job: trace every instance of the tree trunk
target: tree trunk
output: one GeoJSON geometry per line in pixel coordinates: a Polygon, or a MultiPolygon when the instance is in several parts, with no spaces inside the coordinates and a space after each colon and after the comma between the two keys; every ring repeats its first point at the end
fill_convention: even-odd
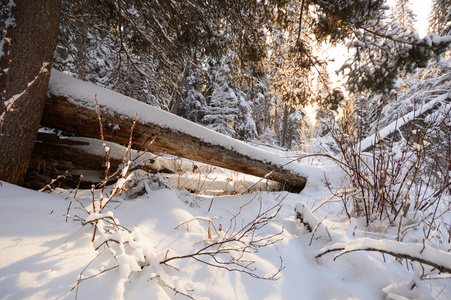
{"type": "Polygon", "coordinates": [[[287,147],[287,142],[288,128],[289,124],[288,119],[289,113],[287,104],[284,105],[283,122],[282,133],[281,138],[281,142],[280,146],[285,147],[287,147]]]}
{"type": "Polygon", "coordinates": [[[51,63],[57,42],[61,4],[61,0],[41,0],[37,1],[21,0],[15,0],[12,10],[12,16],[15,20],[14,25],[7,28],[7,36],[11,42],[10,48],[5,42],[4,50],[5,54],[0,58],[0,66],[2,70],[9,68],[8,72],[1,74],[0,83],[3,98],[0,107],[0,114],[5,111],[5,101],[18,94],[28,90],[15,104],[13,111],[5,115],[3,125],[0,129],[0,179],[15,184],[22,184],[33,148],[39,125],[46,97],[47,89],[50,76],[51,65],[47,66],[48,71],[40,75],[38,79],[27,90],[27,86],[39,73],[44,62],[51,63]],[[10,55],[6,54],[10,50],[10,55]]]}
{"type": "Polygon", "coordinates": [[[173,98],[169,106],[170,112],[176,115],[178,115],[178,110],[180,105],[182,101],[182,96],[183,84],[184,84],[189,73],[189,63],[185,64],[185,69],[183,73],[182,77],[178,83],[178,85],[175,90],[173,98]]]}
{"type": "Polygon", "coordinates": [[[290,108],[288,116],[288,126],[287,137],[286,141],[287,145],[285,147],[289,150],[293,149],[292,148],[293,134],[294,128],[293,123],[294,123],[292,119],[290,119],[290,117],[295,111],[295,109],[294,108],[290,106],[290,108]]]}

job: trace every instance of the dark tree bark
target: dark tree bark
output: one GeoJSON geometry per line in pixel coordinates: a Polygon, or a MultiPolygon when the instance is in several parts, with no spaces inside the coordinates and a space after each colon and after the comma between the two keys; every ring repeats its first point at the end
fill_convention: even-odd
{"type": "MultiPolygon", "coordinates": [[[[0,60],[1,69],[9,68],[8,73],[2,72],[0,79],[0,90],[3,97],[0,106],[0,115],[5,109],[4,101],[27,90],[27,84],[32,81],[39,73],[44,62],[52,63],[54,52],[57,42],[61,4],[61,0],[15,0],[15,5],[12,9],[12,16],[15,20],[15,25],[7,27],[7,36],[11,41],[11,46],[5,45],[4,50],[5,54],[0,60]],[[9,49],[12,55],[6,55],[9,49]]],[[[4,123],[0,130],[0,179],[15,184],[22,184],[38,130],[46,96],[51,67],[50,63],[47,68],[48,71],[40,75],[38,79],[16,103],[12,112],[5,115],[4,123]]]]}
{"type": "Polygon", "coordinates": [[[293,108],[291,107],[287,104],[285,104],[284,107],[283,120],[282,137],[281,146],[287,148],[287,149],[291,149],[291,144],[292,136],[291,125],[289,119],[290,114],[293,112],[293,108]]]}
{"type": "Polygon", "coordinates": [[[183,84],[185,83],[186,79],[189,74],[189,65],[187,64],[186,63],[184,72],[182,77],[177,87],[174,92],[174,96],[170,104],[170,112],[174,114],[178,115],[178,110],[180,105],[182,101],[182,96],[183,84]]]}
{"type": "Polygon", "coordinates": [[[285,103],[284,108],[282,123],[282,129],[280,141],[280,146],[285,147],[286,145],[286,140],[288,121],[288,105],[286,104],[285,103]]]}

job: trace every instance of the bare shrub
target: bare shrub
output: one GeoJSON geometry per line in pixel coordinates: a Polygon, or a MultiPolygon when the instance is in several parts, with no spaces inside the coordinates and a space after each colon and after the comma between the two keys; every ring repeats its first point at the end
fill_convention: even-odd
{"type": "Polygon", "coordinates": [[[449,236],[449,225],[440,221],[442,216],[449,210],[443,201],[449,196],[451,182],[450,177],[451,147],[449,125],[451,114],[451,108],[443,105],[428,111],[423,110],[420,116],[413,115],[412,121],[405,122],[400,125],[396,122],[391,124],[390,134],[386,134],[387,128],[381,129],[375,128],[371,147],[362,143],[363,127],[364,121],[357,112],[350,109],[345,109],[342,117],[330,130],[332,136],[335,140],[339,151],[339,157],[329,154],[314,154],[308,156],[322,156],[333,160],[340,166],[347,175],[344,182],[339,190],[335,192],[334,197],[342,200],[343,206],[348,217],[365,217],[367,226],[374,220],[387,221],[391,226],[398,225],[397,239],[401,241],[410,227],[403,228],[403,222],[407,218],[412,228],[422,223],[426,225],[425,236],[426,240],[441,227],[442,233],[449,236]],[[439,211],[441,206],[446,211],[439,211]]]}
{"type": "Polygon", "coordinates": [[[280,236],[282,231],[270,235],[264,236],[260,235],[260,231],[276,217],[281,208],[281,201],[275,205],[264,210],[260,202],[260,206],[258,212],[254,218],[241,226],[237,228],[237,221],[243,209],[258,196],[257,195],[247,203],[240,207],[239,211],[231,217],[228,229],[223,227],[221,223],[215,226],[213,220],[209,218],[202,218],[198,217],[179,224],[176,229],[185,224],[188,231],[188,224],[193,221],[197,220],[202,220],[208,222],[207,238],[205,241],[205,245],[195,252],[183,255],[173,255],[166,258],[159,263],[168,265],[172,260],[191,259],[196,261],[213,267],[235,272],[240,272],[259,279],[274,280],[279,279],[278,275],[283,268],[282,261],[278,269],[274,274],[258,275],[255,261],[246,258],[246,253],[256,252],[261,248],[274,245],[281,240],[280,236]],[[213,227],[216,236],[212,235],[211,227],[213,227]]]}

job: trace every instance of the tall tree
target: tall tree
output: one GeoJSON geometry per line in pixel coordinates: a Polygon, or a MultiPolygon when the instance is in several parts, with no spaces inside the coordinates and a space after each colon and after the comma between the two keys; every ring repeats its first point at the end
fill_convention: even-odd
{"type": "Polygon", "coordinates": [[[231,74],[231,60],[233,56],[225,56],[218,61],[212,59],[209,64],[209,68],[208,72],[211,76],[207,88],[207,105],[205,108],[205,114],[201,121],[204,125],[218,132],[237,138],[245,140],[251,140],[257,136],[254,119],[252,117],[252,106],[246,99],[244,90],[238,86],[233,81],[233,74],[231,74]]]}
{"type": "Polygon", "coordinates": [[[416,16],[413,12],[410,7],[411,3],[410,0],[397,0],[395,4],[395,6],[393,10],[393,19],[404,26],[406,28],[410,30],[414,30],[414,24],[416,20],[416,16]]]}
{"type": "MultiPolygon", "coordinates": [[[[214,84],[211,76],[193,69],[204,69],[204,63],[227,56],[231,58],[228,64],[231,76],[221,86],[229,85],[236,95],[254,90],[258,81],[266,76],[273,89],[266,94],[266,99],[276,99],[289,106],[286,110],[277,108],[277,118],[282,118],[281,112],[286,112],[284,125],[283,132],[290,132],[288,118],[295,106],[314,102],[326,109],[336,109],[343,96],[339,91],[330,91],[325,61],[316,51],[325,43],[334,45],[348,40],[348,46],[354,49],[351,58],[344,67],[349,89],[354,92],[373,90],[377,92],[388,92],[394,89],[400,72],[410,71],[419,66],[424,66],[433,53],[439,53],[449,42],[445,39],[427,38],[421,39],[413,32],[401,26],[386,15],[387,7],[384,0],[357,0],[335,1],[313,0],[270,0],[266,1],[244,0],[161,0],[157,1],[143,0],[132,1],[118,0],[64,0],[61,40],[57,53],[57,68],[71,71],[79,76],[165,109],[174,109],[180,106],[179,113],[201,122],[206,115],[205,104],[210,105],[214,84]],[[196,84],[200,82],[207,82],[206,86],[196,84]],[[74,31],[78,37],[70,36],[74,31]],[[190,113],[190,107],[197,112],[190,113]]],[[[254,120],[260,133],[266,130],[270,122],[265,122],[263,127],[254,120]]],[[[262,101],[261,97],[257,101],[275,105],[275,101],[262,101]]],[[[242,105],[245,111],[252,106],[242,105]]],[[[235,108],[234,114],[241,112],[235,108]]]]}
{"type": "Polygon", "coordinates": [[[8,110],[11,100],[21,97],[14,103],[13,110],[3,116],[3,124],[0,129],[0,179],[17,184],[22,183],[34,145],[45,101],[53,56],[57,42],[58,28],[61,4],[61,0],[42,0],[38,1],[16,0],[8,3],[2,2],[2,11],[8,11],[8,21],[4,23],[6,34],[3,38],[3,55],[0,60],[0,66],[3,71],[0,78],[0,85],[2,93],[2,102],[0,106],[0,115],[8,110]],[[48,63],[44,73],[42,68],[44,63],[48,63]]]}
{"type": "Polygon", "coordinates": [[[443,35],[447,34],[451,34],[451,0],[433,0],[431,14],[429,18],[429,30],[434,33],[443,35]]]}

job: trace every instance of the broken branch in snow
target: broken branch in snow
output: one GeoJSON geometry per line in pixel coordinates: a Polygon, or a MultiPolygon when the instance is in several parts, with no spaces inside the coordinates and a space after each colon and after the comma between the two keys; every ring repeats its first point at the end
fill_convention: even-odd
{"type": "MultiPolygon", "coordinates": [[[[420,120],[425,119],[429,115],[436,111],[442,107],[451,104],[451,91],[447,92],[434,98],[429,102],[397,119],[383,128],[378,132],[379,137],[375,137],[375,135],[371,135],[361,141],[359,147],[360,145],[361,152],[367,152],[378,143],[383,140],[387,139],[396,133],[396,132],[405,130],[409,128],[409,125],[420,120]]],[[[447,108],[448,112],[451,109],[447,108]]]]}
{"type": "Polygon", "coordinates": [[[419,262],[433,267],[442,272],[451,273],[451,253],[433,248],[429,246],[421,244],[404,243],[395,241],[383,240],[376,240],[367,238],[363,238],[344,243],[338,243],[321,249],[319,254],[314,257],[318,258],[328,253],[340,251],[340,254],[335,255],[334,260],[344,254],[356,251],[373,251],[391,255],[395,257],[419,262]]]}
{"type": "Polygon", "coordinates": [[[152,277],[148,280],[148,281],[156,279],[160,281],[161,281],[162,285],[174,291],[176,295],[179,294],[180,294],[191,299],[195,299],[195,298],[189,295],[189,294],[179,290],[169,284],[164,281],[160,275],[156,275],[152,277]]]}
{"type": "MultiPolygon", "coordinates": [[[[78,277],[77,283],[72,287],[71,291],[74,291],[72,290],[76,289],[76,294],[75,299],[77,299],[78,295],[78,288],[82,280],[88,279],[83,277],[83,274],[91,263],[95,261],[100,255],[100,252],[96,257],[91,260],[83,269],[80,273],[78,277]]],[[[98,273],[96,276],[99,275],[98,273]]],[[[92,277],[94,276],[89,276],[92,277]]]]}
{"type": "Polygon", "coordinates": [[[315,217],[308,207],[303,203],[299,201],[295,203],[295,213],[296,213],[295,217],[304,227],[307,231],[313,233],[309,245],[311,245],[315,234],[318,234],[317,238],[323,238],[327,236],[331,241],[332,239],[326,226],[322,222],[322,221],[315,217]]]}

